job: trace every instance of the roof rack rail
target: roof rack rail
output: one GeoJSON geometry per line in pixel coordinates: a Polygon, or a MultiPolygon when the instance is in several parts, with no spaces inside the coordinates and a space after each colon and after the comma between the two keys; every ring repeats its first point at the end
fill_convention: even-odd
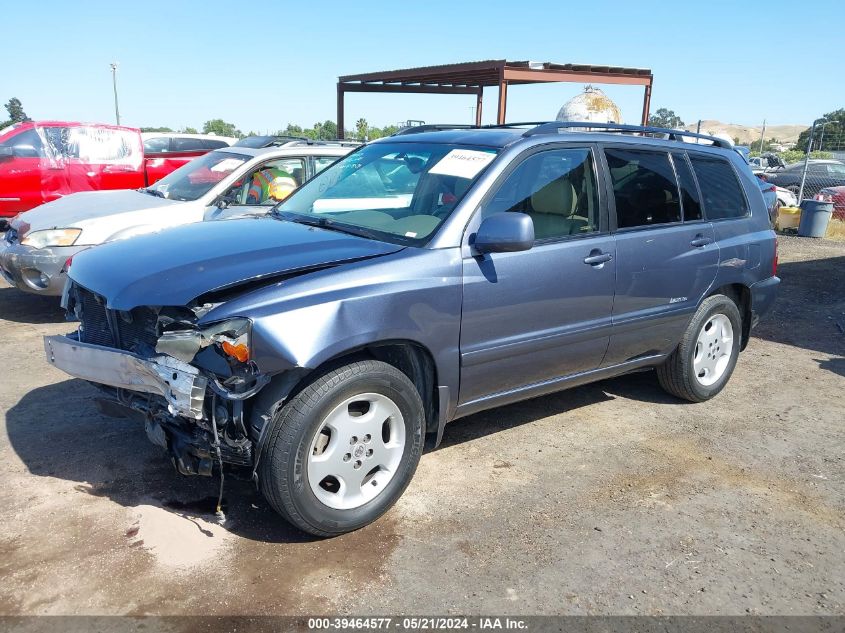
{"type": "Polygon", "coordinates": [[[356,140],[336,139],[310,139],[306,137],[280,136],[276,136],[269,146],[279,147],[297,145],[328,145],[351,146],[359,146],[361,142],[356,140]]]}
{"type": "MultiPolygon", "coordinates": [[[[594,129],[609,132],[615,132],[665,135],[669,140],[685,142],[685,136],[710,141],[714,146],[726,149],[733,149],[733,144],[728,141],[714,136],[674,129],[648,126],[641,126],[610,123],[578,122],[570,122],[553,121],[538,124],[524,133],[524,137],[546,134],[558,133],[575,128],[579,129],[594,129]]],[[[508,124],[513,126],[526,124],[508,124]]]]}
{"type": "Polygon", "coordinates": [[[464,129],[477,129],[477,126],[470,124],[423,124],[423,125],[404,127],[390,136],[394,136],[434,131],[464,129]]]}

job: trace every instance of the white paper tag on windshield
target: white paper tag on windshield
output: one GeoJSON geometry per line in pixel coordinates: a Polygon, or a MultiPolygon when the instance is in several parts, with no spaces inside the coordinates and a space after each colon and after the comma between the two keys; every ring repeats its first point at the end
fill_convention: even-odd
{"type": "Polygon", "coordinates": [[[469,179],[473,178],[497,156],[491,152],[461,149],[454,149],[447,154],[433,167],[428,172],[432,174],[439,174],[469,179]]]}
{"type": "Polygon", "coordinates": [[[210,171],[215,172],[227,172],[232,171],[241,165],[244,162],[235,158],[227,158],[210,167],[210,171]]]}

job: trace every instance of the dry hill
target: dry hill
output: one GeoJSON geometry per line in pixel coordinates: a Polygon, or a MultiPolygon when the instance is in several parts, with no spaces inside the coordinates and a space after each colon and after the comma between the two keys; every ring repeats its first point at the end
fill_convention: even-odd
{"type": "MultiPolygon", "coordinates": [[[[747,144],[753,141],[759,141],[762,126],[746,126],[712,120],[701,120],[701,133],[708,134],[724,133],[733,138],[739,138],[740,144],[747,144]]],[[[783,142],[793,142],[797,141],[799,134],[809,126],[803,125],[766,125],[765,139],[776,139],[783,142]]],[[[696,131],[697,122],[683,127],[689,131],[696,131]]]]}

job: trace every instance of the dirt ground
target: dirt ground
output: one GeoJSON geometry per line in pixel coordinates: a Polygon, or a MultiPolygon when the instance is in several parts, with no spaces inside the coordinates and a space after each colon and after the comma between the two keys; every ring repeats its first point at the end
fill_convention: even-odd
{"type": "Polygon", "coordinates": [[[684,404],[662,393],[652,371],[616,379],[476,415],[447,427],[443,447],[424,455],[413,483],[395,508],[375,524],[355,533],[326,541],[312,540],[278,520],[249,482],[227,484],[227,520],[222,526],[206,513],[217,481],[176,476],[164,456],[133,423],[101,417],[92,403],[95,390],[44,362],[41,335],[68,332],[56,303],[0,286],[0,326],[4,335],[0,413],[0,614],[449,614],[845,614],[845,404],[845,243],[781,238],[782,293],[775,310],[757,329],[726,390],[710,403],[684,404]]]}

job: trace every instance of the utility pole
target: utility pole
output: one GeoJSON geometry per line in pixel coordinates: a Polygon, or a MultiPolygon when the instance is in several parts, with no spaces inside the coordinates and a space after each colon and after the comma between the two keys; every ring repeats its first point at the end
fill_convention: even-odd
{"type": "Polygon", "coordinates": [[[763,148],[764,138],[766,127],[766,120],[764,119],[761,133],[760,142],[760,150],[759,150],[762,155],[763,152],[763,148]]]}
{"type": "Polygon", "coordinates": [[[813,122],[806,152],[798,196],[799,205],[803,200],[804,188],[807,174],[810,155],[814,139],[814,133],[816,126],[819,122],[824,122],[825,118],[819,118],[813,122]]]}
{"type": "Polygon", "coordinates": [[[113,62],[109,65],[112,71],[113,77],[114,103],[115,109],[116,124],[120,126],[120,117],[118,103],[118,98],[116,82],[116,74],[118,66],[118,62],[113,62]]]}

